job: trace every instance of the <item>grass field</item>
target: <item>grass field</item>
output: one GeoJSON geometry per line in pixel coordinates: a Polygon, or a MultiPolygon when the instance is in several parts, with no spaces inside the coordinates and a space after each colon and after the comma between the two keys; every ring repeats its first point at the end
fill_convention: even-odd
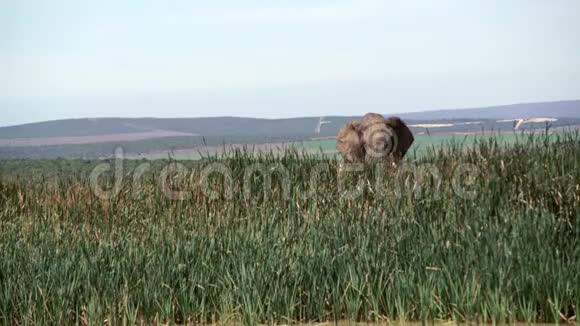
{"type": "Polygon", "coordinates": [[[0,188],[0,324],[100,324],[241,322],[245,324],[319,322],[336,320],[369,321],[401,321],[556,322],[573,319],[580,304],[580,135],[568,133],[551,136],[529,135],[517,141],[493,138],[478,139],[473,143],[452,141],[423,152],[395,171],[369,166],[362,172],[345,172],[336,159],[292,150],[278,155],[250,155],[241,151],[196,162],[128,161],[113,165],[98,178],[89,177],[102,162],[60,161],[2,161],[0,188]],[[261,178],[258,170],[272,178],[261,178]]]}

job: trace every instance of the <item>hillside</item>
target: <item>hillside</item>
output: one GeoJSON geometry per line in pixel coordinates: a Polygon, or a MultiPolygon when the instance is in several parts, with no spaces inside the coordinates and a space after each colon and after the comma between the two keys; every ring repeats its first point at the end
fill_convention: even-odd
{"type": "Polygon", "coordinates": [[[401,117],[408,119],[430,120],[451,119],[512,119],[537,117],[570,118],[580,118],[580,100],[573,101],[546,102],[534,103],[525,103],[490,107],[444,110],[428,111],[400,114],[401,117]]]}
{"type": "MultiPolygon", "coordinates": [[[[284,119],[264,119],[233,117],[213,117],[211,118],[176,118],[168,119],[146,118],[101,118],[60,120],[20,125],[0,128],[0,139],[100,136],[105,135],[156,132],[167,132],[180,133],[172,136],[199,135],[208,137],[217,136],[250,136],[265,135],[276,136],[299,135],[315,135],[320,117],[311,117],[284,119]]],[[[538,117],[567,118],[580,118],[580,100],[563,102],[521,104],[484,108],[432,111],[398,114],[413,123],[437,120],[448,120],[452,121],[463,120],[493,120],[538,117]]],[[[345,122],[356,117],[329,116],[323,119],[331,123],[323,125],[320,129],[320,136],[333,136],[345,122]]]]}
{"type": "MultiPolygon", "coordinates": [[[[135,156],[178,150],[196,151],[200,148],[217,147],[227,144],[276,144],[333,138],[345,122],[358,117],[331,116],[327,117],[309,117],[285,119],[265,119],[230,117],[161,119],[157,118],[99,118],[60,120],[36,123],[0,128],[0,159],[86,158],[90,159],[109,157],[117,146],[122,146],[128,154],[135,156]]],[[[561,128],[580,126],[580,101],[571,102],[538,103],[479,109],[467,109],[401,114],[416,136],[467,134],[485,131],[513,131],[515,126],[519,130],[543,130],[548,122],[549,128],[561,128]],[[547,122],[542,119],[521,119],[531,117],[551,118],[547,122]]]]}

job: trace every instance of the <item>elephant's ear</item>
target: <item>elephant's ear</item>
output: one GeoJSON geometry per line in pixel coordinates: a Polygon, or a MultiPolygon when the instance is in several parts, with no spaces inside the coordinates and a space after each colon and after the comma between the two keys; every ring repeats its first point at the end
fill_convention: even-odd
{"type": "Polygon", "coordinates": [[[360,123],[358,120],[354,120],[347,123],[342,127],[337,136],[337,147],[339,151],[342,155],[345,160],[351,162],[356,162],[361,161],[364,157],[364,151],[362,141],[360,135],[360,123]]]}
{"type": "Polygon", "coordinates": [[[394,130],[396,146],[393,152],[394,157],[399,160],[403,158],[414,141],[414,137],[411,131],[405,123],[398,117],[390,117],[385,120],[387,125],[394,130]]]}

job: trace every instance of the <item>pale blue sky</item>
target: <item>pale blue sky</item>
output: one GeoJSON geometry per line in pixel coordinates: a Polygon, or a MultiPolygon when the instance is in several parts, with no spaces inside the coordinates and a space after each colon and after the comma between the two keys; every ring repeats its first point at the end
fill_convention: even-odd
{"type": "Polygon", "coordinates": [[[0,0],[0,126],[51,119],[83,117],[123,116],[191,117],[232,115],[236,116],[279,117],[327,115],[353,115],[371,111],[387,113],[580,98],[580,0],[335,0],[241,1],[227,0],[124,0],[0,0]]]}

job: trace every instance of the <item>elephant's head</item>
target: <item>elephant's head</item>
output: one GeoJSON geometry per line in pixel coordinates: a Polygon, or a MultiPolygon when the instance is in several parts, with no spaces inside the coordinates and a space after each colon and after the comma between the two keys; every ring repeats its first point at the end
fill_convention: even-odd
{"type": "Polygon", "coordinates": [[[415,139],[411,132],[404,122],[399,117],[390,117],[385,119],[382,115],[375,113],[368,113],[360,120],[355,120],[348,123],[341,129],[337,138],[337,146],[344,159],[349,162],[362,161],[393,160],[396,162],[402,159],[415,139]]]}
{"type": "Polygon", "coordinates": [[[353,120],[344,125],[339,132],[337,139],[337,146],[345,161],[350,162],[360,162],[364,160],[364,153],[363,144],[360,131],[360,120],[353,120]]]}

